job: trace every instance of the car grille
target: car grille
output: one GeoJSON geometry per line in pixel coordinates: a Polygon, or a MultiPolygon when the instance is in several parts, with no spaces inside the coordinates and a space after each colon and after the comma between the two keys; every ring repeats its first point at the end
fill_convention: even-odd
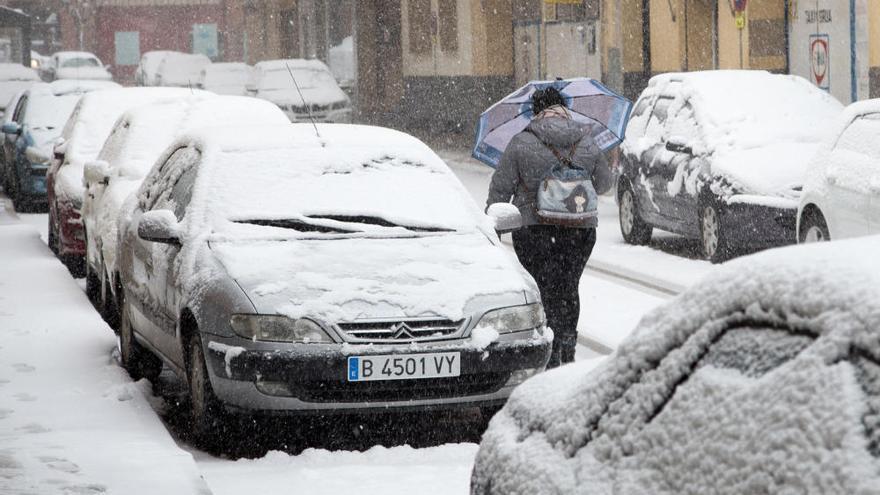
{"type": "Polygon", "coordinates": [[[428,320],[403,320],[358,322],[342,323],[338,324],[341,331],[352,341],[365,342],[409,342],[431,340],[442,340],[456,335],[464,324],[464,320],[456,321],[445,319],[432,319],[428,320]]]}
{"type": "Polygon", "coordinates": [[[449,378],[355,382],[325,381],[299,382],[289,384],[291,394],[301,400],[309,402],[376,402],[437,399],[459,397],[494,393],[503,387],[510,377],[510,373],[482,373],[449,378]]]}

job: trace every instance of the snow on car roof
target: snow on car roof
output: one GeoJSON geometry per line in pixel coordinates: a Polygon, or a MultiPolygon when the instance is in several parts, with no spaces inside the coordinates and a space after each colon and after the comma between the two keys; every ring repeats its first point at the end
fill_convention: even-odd
{"type": "Polygon", "coordinates": [[[90,52],[80,51],[59,51],[61,52],[56,52],[51,56],[56,57],[60,60],[64,59],[83,58],[90,58],[97,59],[96,55],[90,52]]]}
{"type": "Polygon", "coordinates": [[[101,153],[101,158],[109,161],[111,169],[118,171],[118,175],[138,180],[146,175],[162,151],[184,133],[203,127],[213,127],[226,123],[241,133],[243,128],[261,124],[280,124],[290,122],[278,107],[266,101],[253,98],[233,96],[220,96],[198,91],[194,95],[161,101],[129,110],[121,117],[117,125],[130,125],[125,142],[108,141],[101,153]]]}
{"type": "Polygon", "coordinates": [[[326,64],[319,60],[293,59],[283,59],[279,60],[271,60],[258,62],[254,67],[260,70],[267,71],[284,69],[285,71],[288,67],[291,69],[307,69],[329,71],[329,69],[326,64]]]}
{"type": "Polygon", "coordinates": [[[20,64],[10,63],[0,63],[0,81],[39,81],[40,79],[38,73],[33,69],[20,64]]]}
{"type": "Polygon", "coordinates": [[[157,74],[161,85],[186,86],[193,85],[198,82],[200,73],[203,68],[211,63],[210,59],[204,55],[200,54],[195,54],[177,53],[173,52],[167,54],[162,60],[157,71],[157,74]]]}
{"type": "MultiPolygon", "coordinates": [[[[68,94],[83,93],[105,89],[117,89],[122,87],[118,84],[111,81],[81,80],[77,79],[67,79],[63,80],[58,80],[48,83],[39,85],[39,91],[47,90],[56,96],[68,94]]],[[[37,89],[37,84],[32,89],[37,89]]]]}
{"type": "Polygon", "coordinates": [[[715,70],[684,73],[668,73],[652,77],[643,95],[662,94],[677,98],[679,105],[689,100],[702,127],[704,138],[709,145],[734,146],[743,149],[781,140],[811,143],[824,137],[828,125],[844,107],[831,95],[798,76],[773,74],[757,70],[715,70]]]}
{"type": "MultiPolygon", "coordinates": [[[[574,485],[637,478],[640,467],[628,463],[629,474],[606,472],[606,465],[619,461],[624,466],[626,454],[600,438],[612,437],[636,454],[650,449],[632,426],[633,421],[646,421],[656,405],[668,399],[652,385],[663,379],[674,380],[694,359],[695,349],[684,350],[684,342],[702,342],[705,347],[733,324],[796,329],[800,334],[816,337],[818,363],[798,367],[796,373],[813,373],[849,356],[862,354],[880,362],[880,252],[880,236],[854,240],[789,247],[739,259],[724,265],[668,304],[648,313],[616,353],[592,372],[585,371],[589,364],[577,363],[537,376],[518,387],[486,433],[477,463],[482,483],[490,476],[496,490],[504,491],[498,486],[526,487],[523,492],[575,493],[574,485]],[[670,376],[658,376],[661,366],[670,376]],[[631,414],[611,414],[624,408],[631,414]]],[[[696,446],[688,439],[712,431],[712,422],[682,424],[684,431],[665,432],[664,446],[688,445],[696,449],[690,457],[713,458],[711,454],[738,453],[751,457],[756,466],[730,466],[724,475],[742,482],[762,470],[756,465],[798,454],[811,445],[791,438],[804,433],[800,417],[786,418],[786,400],[777,397],[774,422],[779,431],[749,432],[750,418],[744,417],[730,422],[741,429],[719,440],[696,446]],[[782,437],[776,452],[752,452],[750,442],[754,434],[782,437]]],[[[820,418],[829,431],[861,431],[862,439],[847,437],[844,444],[826,448],[844,451],[821,461],[828,477],[825,491],[835,491],[850,482],[878,485],[877,460],[869,461],[861,417],[866,400],[856,384],[827,399],[853,414],[820,418]]],[[[719,480],[703,476],[706,469],[688,468],[678,447],[662,462],[661,469],[672,463],[674,472],[664,471],[664,476],[690,481],[689,490],[700,494],[717,491],[719,480]]],[[[830,393],[824,376],[807,375],[803,380],[780,384],[790,397],[813,397],[817,394],[830,393]]],[[[738,412],[772,407],[766,396],[736,395],[738,412]]],[[[670,493],[648,479],[639,491],[650,493],[670,493]]],[[[794,478],[768,468],[783,483],[792,483],[794,478]]],[[[822,433],[806,432],[820,444],[822,433]]],[[[736,379],[716,373],[718,380],[736,379]]]]}

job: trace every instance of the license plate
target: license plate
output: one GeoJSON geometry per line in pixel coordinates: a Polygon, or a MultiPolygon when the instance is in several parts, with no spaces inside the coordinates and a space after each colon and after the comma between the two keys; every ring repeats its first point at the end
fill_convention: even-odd
{"type": "Polygon", "coordinates": [[[406,354],[359,356],[352,356],[348,358],[348,382],[433,378],[454,377],[460,376],[460,352],[446,352],[444,353],[406,354]]]}

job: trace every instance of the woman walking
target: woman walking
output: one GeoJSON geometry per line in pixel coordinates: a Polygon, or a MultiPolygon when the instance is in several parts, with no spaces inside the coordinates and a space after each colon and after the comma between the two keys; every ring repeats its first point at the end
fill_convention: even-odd
{"type": "MultiPolygon", "coordinates": [[[[534,278],[540,291],[548,323],[555,336],[548,368],[573,361],[575,349],[580,308],[578,287],[580,278],[596,241],[597,219],[595,215],[577,222],[559,220],[539,213],[538,192],[554,169],[563,170],[575,168],[587,177],[596,194],[602,194],[612,187],[612,173],[606,158],[591,136],[589,127],[571,119],[561,94],[553,87],[533,92],[531,99],[534,118],[526,129],[512,139],[503,154],[491,181],[487,204],[512,201],[520,210],[524,227],[513,233],[514,248],[520,262],[534,278]]],[[[583,196],[577,196],[576,208],[583,210],[583,196]]]]}

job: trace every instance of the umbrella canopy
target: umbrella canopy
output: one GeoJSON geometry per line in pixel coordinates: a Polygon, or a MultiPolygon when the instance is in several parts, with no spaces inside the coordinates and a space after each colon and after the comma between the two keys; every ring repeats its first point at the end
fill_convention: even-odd
{"type": "Polygon", "coordinates": [[[493,105],[481,114],[477,130],[476,142],[472,155],[479,160],[493,167],[497,166],[503,152],[512,138],[527,127],[534,116],[531,106],[531,96],[535,91],[552,86],[561,92],[573,120],[589,125],[592,130],[592,136],[603,151],[613,148],[622,142],[632,106],[629,100],[617,94],[591,78],[576,78],[574,79],[547,81],[532,81],[493,105]]]}

